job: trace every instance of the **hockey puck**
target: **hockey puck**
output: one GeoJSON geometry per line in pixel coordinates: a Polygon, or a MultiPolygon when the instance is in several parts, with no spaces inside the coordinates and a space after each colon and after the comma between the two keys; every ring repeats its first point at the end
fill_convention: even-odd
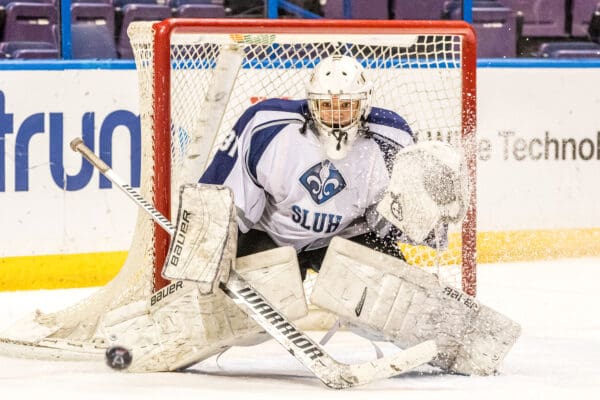
{"type": "Polygon", "coordinates": [[[108,348],[105,354],[106,360],[107,365],[113,369],[122,370],[128,368],[132,361],[132,356],[129,350],[123,347],[119,346],[114,346],[109,348],[108,348]]]}

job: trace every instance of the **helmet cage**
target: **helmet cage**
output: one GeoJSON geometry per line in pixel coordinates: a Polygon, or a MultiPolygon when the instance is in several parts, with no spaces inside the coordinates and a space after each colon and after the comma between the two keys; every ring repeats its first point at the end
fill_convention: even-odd
{"type": "Polygon", "coordinates": [[[369,94],[365,92],[360,93],[344,94],[318,93],[308,93],[308,105],[319,134],[332,134],[338,131],[348,131],[358,127],[362,120],[368,114],[369,94]]]}

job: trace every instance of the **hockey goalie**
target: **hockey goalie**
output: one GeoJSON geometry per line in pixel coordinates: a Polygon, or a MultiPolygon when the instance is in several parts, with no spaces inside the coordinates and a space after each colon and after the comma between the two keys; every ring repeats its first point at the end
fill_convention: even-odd
{"type": "MultiPolygon", "coordinates": [[[[298,101],[275,99],[259,102],[244,112],[200,179],[201,184],[225,186],[231,190],[231,203],[216,208],[231,208],[237,222],[235,228],[209,235],[220,238],[226,233],[238,260],[236,270],[252,269],[255,275],[247,278],[292,320],[305,314],[301,281],[309,268],[319,272],[311,300],[314,304],[336,314],[352,330],[367,337],[390,341],[404,349],[427,340],[435,340],[438,348],[433,364],[449,372],[486,375],[494,372],[520,333],[518,325],[456,289],[440,284],[434,275],[407,264],[395,243],[402,241],[438,247],[447,245],[447,224],[460,221],[466,213],[468,192],[467,178],[461,155],[447,145],[437,141],[414,144],[411,129],[403,118],[392,111],[371,106],[372,85],[360,63],[350,57],[334,56],[325,59],[315,68],[307,85],[307,99],[298,101]]],[[[206,354],[197,354],[191,359],[163,361],[150,369],[172,369],[184,366],[236,343],[252,343],[269,338],[253,336],[262,331],[248,316],[229,305],[214,283],[226,276],[231,265],[226,263],[217,268],[207,268],[206,296],[197,291],[193,303],[207,301],[181,320],[178,330],[185,329],[191,337],[202,332],[206,354]]],[[[199,281],[199,277],[170,272],[171,266],[166,264],[166,277],[199,281]]],[[[147,362],[136,361],[135,352],[132,370],[149,368],[147,362]]],[[[137,348],[141,347],[139,339],[127,341],[137,348]]],[[[147,344],[159,342],[161,336],[157,334],[147,344]]]]}
{"type": "MultiPolygon", "coordinates": [[[[391,342],[413,354],[402,367],[381,363],[376,367],[389,372],[371,373],[374,378],[388,376],[428,362],[450,373],[487,375],[495,373],[521,332],[519,325],[455,288],[441,284],[435,275],[407,264],[396,243],[406,242],[440,248],[446,247],[448,225],[464,219],[468,202],[468,182],[461,154],[448,145],[438,142],[414,142],[411,129],[403,118],[392,111],[371,106],[372,84],[360,63],[346,56],[333,56],[320,61],[311,74],[304,100],[267,99],[250,107],[242,114],[197,184],[182,187],[177,224],[162,274],[174,283],[153,295],[149,302],[134,303],[106,313],[95,331],[100,341],[108,346],[118,345],[128,349],[132,357],[129,372],[169,371],[182,369],[233,346],[256,344],[273,337],[285,345],[307,344],[289,352],[303,358],[316,375],[329,373],[315,366],[314,359],[323,356],[323,351],[286,321],[298,320],[307,313],[302,281],[309,269],[320,272],[310,300],[316,305],[337,315],[347,328],[367,338],[391,342]],[[418,347],[435,341],[435,347],[418,347]]],[[[349,373],[331,387],[347,387],[360,380],[360,373],[349,373]]]]}

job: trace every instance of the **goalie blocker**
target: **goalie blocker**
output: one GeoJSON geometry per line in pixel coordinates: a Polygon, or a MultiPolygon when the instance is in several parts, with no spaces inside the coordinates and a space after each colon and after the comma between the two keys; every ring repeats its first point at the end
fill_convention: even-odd
{"type": "Polygon", "coordinates": [[[521,329],[518,324],[457,289],[441,284],[434,275],[397,259],[344,239],[337,237],[331,241],[311,296],[311,301],[316,305],[337,314],[351,329],[364,336],[392,342],[402,348],[427,340],[435,340],[438,348],[438,354],[431,363],[449,372],[471,375],[488,375],[494,373],[519,336],[521,329]]]}
{"type": "Polygon", "coordinates": [[[180,187],[179,198],[179,205],[176,228],[171,241],[168,255],[162,271],[162,276],[171,280],[183,280],[192,281],[198,284],[198,288],[202,294],[210,294],[214,292],[220,282],[224,283],[228,281],[230,268],[234,265],[237,246],[237,227],[235,207],[231,190],[223,186],[186,184],[180,187]]]}

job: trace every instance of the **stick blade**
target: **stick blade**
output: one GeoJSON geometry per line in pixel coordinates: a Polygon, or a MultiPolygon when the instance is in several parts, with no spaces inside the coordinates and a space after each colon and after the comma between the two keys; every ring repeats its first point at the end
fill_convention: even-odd
{"type": "Polygon", "coordinates": [[[333,388],[342,389],[367,384],[380,379],[384,379],[403,374],[431,361],[438,353],[437,347],[434,340],[428,340],[396,354],[366,363],[349,365],[346,373],[340,374],[340,379],[326,385],[333,388]]]}

